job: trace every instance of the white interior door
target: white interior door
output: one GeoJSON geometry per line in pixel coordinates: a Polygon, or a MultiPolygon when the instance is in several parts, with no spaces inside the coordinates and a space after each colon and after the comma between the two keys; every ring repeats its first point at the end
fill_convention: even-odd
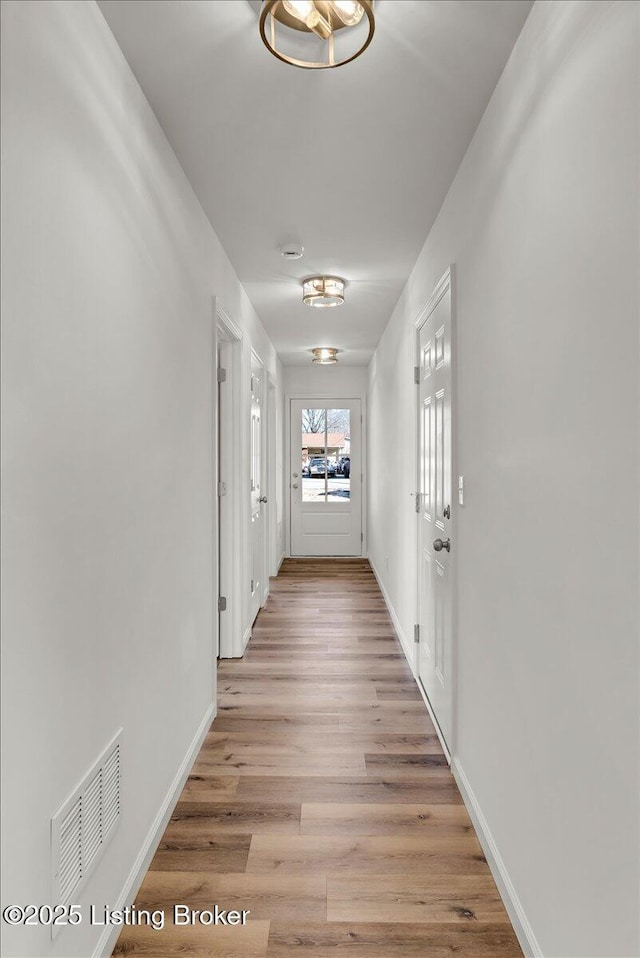
{"type": "Polygon", "coordinates": [[[252,363],[251,388],[250,465],[251,476],[250,481],[251,510],[250,521],[250,564],[251,568],[250,599],[251,622],[255,619],[260,609],[263,592],[264,560],[264,533],[263,502],[266,501],[262,491],[262,460],[263,456],[262,421],[262,407],[264,391],[263,367],[254,356],[252,363]]]}
{"type": "Polygon", "coordinates": [[[243,376],[242,332],[216,301],[218,361],[218,425],[217,486],[219,523],[218,530],[218,596],[224,609],[219,612],[219,653],[222,658],[241,656],[243,649],[243,641],[247,625],[247,597],[250,575],[248,568],[248,502],[247,498],[248,478],[248,423],[242,420],[247,416],[244,390],[247,381],[243,376]]]}
{"type": "MultiPolygon", "coordinates": [[[[227,539],[228,533],[223,499],[226,492],[226,463],[224,457],[225,450],[224,438],[225,426],[223,404],[225,399],[222,378],[226,376],[225,359],[226,343],[220,341],[218,332],[217,355],[216,367],[217,371],[216,467],[216,494],[218,531],[217,576],[218,580],[217,589],[218,598],[223,597],[226,603],[226,570],[224,561],[227,548],[227,539]]],[[[218,600],[218,617],[215,647],[216,657],[220,657],[220,650],[223,643],[222,632],[228,622],[229,618],[222,610],[220,602],[218,600]]]]}
{"type": "Polygon", "coordinates": [[[361,417],[360,401],[353,399],[306,399],[291,401],[290,412],[291,432],[290,436],[291,552],[292,556],[360,556],[362,551],[361,417]]]}
{"type": "Polygon", "coordinates": [[[419,380],[418,423],[418,458],[419,468],[417,510],[418,514],[419,574],[418,602],[419,639],[418,670],[420,679],[445,742],[451,744],[453,707],[452,596],[451,532],[452,490],[451,385],[452,381],[451,308],[451,291],[447,273],[446,281],[440,284],[426,312],[426,318],[418,330],[419,380]]]}

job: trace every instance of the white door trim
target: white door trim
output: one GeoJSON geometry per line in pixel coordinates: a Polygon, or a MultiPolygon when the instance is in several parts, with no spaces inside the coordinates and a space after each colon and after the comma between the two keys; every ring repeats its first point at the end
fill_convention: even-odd
{"type": "MultiPolygon", "coordinates": [[[[266,556],[266,544],[267,532],[266,523],[268,503],[260,506],[260,521],[262,533],[262,544],[258,566],[259,570],[259,589],[257,610],[253,607],[251,584],[253,566],[252,511],[253,507],[249,497],[247,501],[248,514],[247,533],[248,537],[247,546],[247,579],[248,601],[250,610],[249,619],[249,634],[256,616],[265,603],[268,595],[268,582],[266,556]]],[[[267,372],[264,362],[255,349],[251,348],[249,372],[250,380],[249,397],[253,392],[252,379],[255,367],[260,370],[261,389],[260,404],[260,463],[259,496],[268,495],[266,489],[268,472],[266,467],[267,447],[267,431],[268,425],[266,407],[266,399],[268,392],[267,372]]],[[[252,468],[250,446],[251,439],[249,435],[248,453],[250,469],[252,468]]],[[[248,411],[251,415],[251,404],[248,411]]]]}
{"type": "MultiPolygon", "coordinates": [[[[336,397],[336,390],[326,391],[313,389],[312,393],[293,392],[284,395],[284,440],[283,459],[284,467],[283,472],[285,485],[284,536],[284,557],[291,558],[291,486],[289,465],[291,461],[291,401],[311,399],[331,400],[336,397]]],[[[368,552],[366,519],[367,515],[367,409],[366,397],[347,392],[341,394],[339,398],[351,401],[360,401],[361,417],[361,433],[360,437],[361,449],[361,517],[362,543],[361,556],[367,556],[368,552]]]]}
{"type": "Polygon", "coordinates": [[[267,387],[267,395],[265,405],[267,412],[267,441],[265,462],[266,468],[266,485],[268,498],[267,525],[267,533],[266,537],[267,547],[266,573],[265,580],[268,587],[270,578],[277,575],[280,557],[277,539],[277,505],[278,501],[277,488],[278,479],[277,474],[278,430],[277,399],[276,384],[271,374],[267,371],[266,377],[267,387]]]}
{"type": "MultiPolygon", "coordinates": [[[[414,321],[414,366],[420,367],[420,330],[446,294],[450,291],[451,303],[451,455],[452,494],[450,535],[452,544],[450,563],[451,576],[452,710],[452,726],[448,744],[444,739],[420,681],[418,656],[420,647],[414,642],[413,660],[411,664],[418,686],[434,724],[441,744],[450,764],[455,753],[457,729],[457,636],[458,632],[457,597],[458,565],[457,506],[457,479],[458,473],[457,450],[457,347],[455,265],[451,264],[444,272],[426,303],[421,307],[414,321]]],[[[419,623],[420,584],[420,559],[419,512],[416,516],[415,590],[415,622],[419,623]]],[[[416,490],[420,489],[419,462],[420,439],[419,394],[414,400],[416,462],[415,483],[416,490]]]]}
{"type": "MultiPolygon", "coordinates": [[[[227,389],[223,394],[226,398],[225,406],[221,408],[221,418],[228,428],[223,427],[221,436],[222,458],[228,479],[226,483],[227,492],[220,501],[221,517],[228,531],[222,543],[220,576],[217,567],[219,529],[217,527],[217,488],[213,488],[215,529],[214,548],[215,565],[214,570],[214,620],[217,629],[218,616],[219,580],[224,583],[224,594],[227,600],[228,629],[221,631],[219,646],[222,659],[242,656],[242,640],[244,625],[244,597],[241,585],[244,581],[243,570],[245,562],[243,520],[243,513],[239,499],[239,491],[242,487],[241,478],[244,468],[241,444],[233,438],[242,435],[242,332],[214,296],[215,340],[214,361],[220,341],[228,344],[227,389]]],[[[214,478],[218,473],[216,432],[214,449],[215,461],[214,478]]],[[[212,379],[217,384],[217,376],[215,368],[212,379]]]]}
{"type": "Polygon", "coordinates": [[[419,358],[419,342],[417,338],[417,333],[429,316],[433,311],[447,291],[452,290],[452,281],[454,268],[452,264],[445,272],[437,284],[429,299],[420,310],[414,323],[414,327],[416,331],[416,341],[415,352],[416,358],[419,358]]]}

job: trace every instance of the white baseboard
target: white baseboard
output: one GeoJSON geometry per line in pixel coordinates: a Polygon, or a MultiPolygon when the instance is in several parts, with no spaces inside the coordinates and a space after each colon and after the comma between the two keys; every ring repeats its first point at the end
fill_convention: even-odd
{"type": "Polygon", "coordinates": [[[277,573],[279,573],[281,568],[282,564],[286,557],[286,553],[283,551],[278,563],[277,573]]]}
{"type": "Polygon", "coordinates": [[[413,657],[414,653],[413,645],[403,631],[392,603],[370,554],[367,557],[376,578],[403,650],[439,736],[443,748],[450,762],[451,769],[471,818],[489,866],[517,936],[526,958],[542,958],[542,952],[508,873],[475,795],[458,759],[450,756],[439,732],[438,726],[420,682],[415,673],[413,657]]]}
{"type": "Polygon", "coordinates": [[[458,758],[454,757],[451,766],[452,771],[461,793],[493,876],[516,934],[526,958],[542,958],[543,954],[520,901],[476,797],[458,758]]]}
{"type": "Polygon", "coordinates": [[[370,554],[367,558],[376,578],[379,587],[382,594],[404,653],[412,672],[415,677],[414,656],[414,644],[407,637],[403,630],[385,587],[370,554]]]}
{"type": "Polygon", "coordinates": [[[242,643],[242,647],[241,656],[243,656],[251,637],[252,629],[250,625],[246,630],[243,636],[242,643]]]}
{"type": "Polygon", "coordinates": [[[370,555],[367,557],[375,576],[384,599],[395,629],[419,690],[431,719],[448,762],[451,766],[451,755],[448,747],[441,733],[440,728],[416,671],[414,645],[408,640],[401,627],[397,615],[370,555]]]}
{"type": "MultiPolygon", "coordinates": [[[[216,703],[212,702],[205,714],[152,824],[127,878],[124,886],[113,907],[116,911],[134,903],[136,894],[143,880],[190,772],[208,730],[216,714],[216,703]]],[[[111,955],[122,927],[107,925],[101,935],[92,958],[107,958],[111,955]]]]}
{"type": "Polygon", "coordinates": [[[435,729],[437,736],[446,758],[450,768],[452,764],[452,755],[441,731],[439,723],[426,693],[419,675],[416,675],[416,683],[435,729]]]}

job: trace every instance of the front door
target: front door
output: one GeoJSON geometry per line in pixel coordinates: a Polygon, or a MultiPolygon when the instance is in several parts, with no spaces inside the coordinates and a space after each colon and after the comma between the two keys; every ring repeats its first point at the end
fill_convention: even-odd
{"type": "Polygon", "coordinates": [[[352,399],[312,400],[291,400],[290,480],[291,498],[291,556],[360,556],[362,551],[361,442],[361,420],[360,401],[352,399]]]}
{"type": "Polygon", "coordinates": [[[250,597],[251,621],[255,619],[260,609],[263,588],[264,560],[264,526],[262,505],[265,500],[262,490],[262,407],[264,389],[263,367],[254,356],[252,363],[251,388],[250,466],[251,470],[250,487],[251,516],[250,521],[250,566],[251,570],[250,597]]]}
{"type": "Polygon", "coordinates": [[[419,429],[418,434],[418,457],[419,469],[417,502],[419,559],[418,600],[419,641],[418,666],[419,677],[445,742],[451,745],[453,713],[452,594],[451,539],[452,491],[451,386],[452,378],[451,313],[451,294],[449,273],[438,287],[427,309],[424,321],[418,330],[419,429]]]}

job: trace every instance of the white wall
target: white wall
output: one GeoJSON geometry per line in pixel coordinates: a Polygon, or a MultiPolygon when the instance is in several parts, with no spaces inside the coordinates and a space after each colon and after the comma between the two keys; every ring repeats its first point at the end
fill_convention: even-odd
{"type": "MultiPolygon", "coordinates": [[[[4,2],[2,51],[3,191],[3,527],[3,902],[49,902],[49,819],[121,724],[124,728],[123,806],[120,828],[79,903],[115,904],[167,791],[212,703],[214,681],[212,523],[212,298],[215,294],[244,333],[245,362],[253,345],[281,389],[275,353],[101,14],[94,2],[4,2]]],[[[101,931],[85,922],[76,930],[65,930],[52,945],[47,928],[5,928],[5,956],[89,956],[101,931]]]]}
{"type": "Polygon", "coordinates": [[[368,375],[366,366],[351,366],[340,364],[323,366],[312,364],[311,359],[306,366],[283,366],[283,393],[288,396],[300,398],[334,396],[342,398],[360,398],[365,401],[368,385],[368,375]]]}
{"type": "Polygon", "coordinates": [[[415,622],[415,522],[410,495],[415,483],[414,319],[450,262],[457,271],[458,463],[466,482],[466,504],[457,510],[458,638],[458,692],[455,764],[469,782],[530,928],[530,950],[549,956],[638,956],[638,929],[638,83],[638,3],[574,2],[536,3],[370,366],[369,549],[406,634],[415,622]],[[381,466],[389,457],[389,443],[398,468],[390,475],[381,466]]]}

